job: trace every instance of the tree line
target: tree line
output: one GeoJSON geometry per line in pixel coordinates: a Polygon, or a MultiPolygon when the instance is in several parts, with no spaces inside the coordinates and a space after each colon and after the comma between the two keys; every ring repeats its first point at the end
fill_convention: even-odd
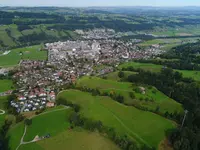
{"type": "MultiPolygon", "coordinates": [[[[200,83],[197,82],[192,79],[188,78],[183,78],[182,74],[178,72],[176,72],[169,68],[163,68],[160,72],[156,73],[142,70],[140,69],[138,73],[139,74],[131,75],[128,78],[129,83],[130,82],[150,85],[154,86],[168,96],[173,99],[182,104],[184,108],[188,110],[189,112],[186,118],[185,124],[184,124],[183,128],[177,128],[179,129],[172,131],[174,132],[170,132],[168,136],[171,143],[175,150],[199,150],[200,148],[200,137],[199,139],[200,133],[200,98],[200,83]]],[[[180,125],[183,118],[183,117],[181,117],[179,121],[180,125]]]]}

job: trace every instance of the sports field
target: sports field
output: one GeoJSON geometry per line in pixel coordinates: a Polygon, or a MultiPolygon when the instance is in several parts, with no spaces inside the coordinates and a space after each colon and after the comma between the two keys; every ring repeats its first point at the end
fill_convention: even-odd
{"type": "Polygon", "coordinates": [[[0,80],[0,92],[4,92],[10,90],[12,90],[14,87],[12,80],[0,80]]]}
{"type": "Polygon", "coordinates": [[[85,116],[91,118],[95,120],[100,120],[106,126],[115,128],[116,132],[120,134],[127,134],[131,138],[135,140],[139,143],[144,143],[150,146],[157,147],[160,142],[165,136],[165,130],[175,128],[175,124],[171,121],[164,118],[158,115],[131,107],[126,106],[115,101],[108,97],[98,97],[100,96],[94,97],[88,93],[75,90],[69,90],[63,92],[58,95],[58,97],[66,98],[67,100],[80,105],[82,109],[81,108],[81,113],[85,116]]]}
{"type": "Polygon", "coordinates": [[[47,58],[47,51],[40,51],[39,48],[40,50],[40,45],[37,45],[33,46],[21,48],[11,50],[11,52],[10,53],[6,55],[0,56],[0,67],[10,67],[15,66],[19,64],[20,60],[26,59],[35,60],[46,60],[47,58]],[[20,53],[21,52],[24,54],[20,55],[20,53]]]}
{"type": "Polygon", "coordinates": [[[145,94],[139,93],[134,91],[134,89],[141,87],[127,82],[120,82],[109,80],[102,79],[97,77],[84,77],[80,79],[79,79],[77,83],[78,88],[79,87],[83,87],[85,86],[94,89],[98,89],[102,92],[115,93],[124,96],[124,100],[126,104],[141,107],[147,108],[153,111],[158,107],[160,112],[164,113],[167,111],[171,113],[178,112],[182,112],[182,105],[173,100],[168,97],[154,87],[153,87],[141,86],[143,87],[145,88],[145,94]],[[129,92],[133,92],[135,96],[135,98],[131,98],[129,92]]]}

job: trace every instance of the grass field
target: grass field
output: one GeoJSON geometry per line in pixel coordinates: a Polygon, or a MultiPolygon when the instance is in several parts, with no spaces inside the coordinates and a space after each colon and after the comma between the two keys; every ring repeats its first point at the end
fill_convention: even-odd
{"type": "MultiPolygon", "coordinates": [[[[31,141],[36,135],[43,136],[49,133],[52,136],[48,139],[45,139],[41,141],[38,142],[20,146],[19,150],[56,150],[54,149],[64,150],[67,148],[66,147],[71,150],[75,150],[79,149],[88,150],[88,149],[97,150],[103,149],[108,150],[119,150],[111,141],[102,136],[101,136],[97,133],[92,133],[85,131],[81,129],[77,129],[69,130],[69,126],[68,117],[71,111],[71,109],[60,110],[54,112],[50,112],[39,116],[34,117],[32,120],[32,125],[27,128],[27,132],[24,138],[24,141],[31,141]]],[[[19,144],[21,138],[24,131],[24,123],[22,122],[12,127],[9,131],[7,136],[10,140],[9,139],[10,150],[15,150],[16,148],[19,144]]],[[[63,107],[58,107],[61,108],[63,107]]]]}
{"type": "Polygon", "coordinates": [[[9,25],[9,28],[11,32],[11,36],[17,39],[21,36],[22,36],[22,35],[18,29],[17,25],[13,24],[9,25]]]}
{"type": "Polygon", "coordinates": [[[4,42],[3,43],[7,46],[16,46],[16,44],[8,35],[5,30],[0,30],[0,40],[4,42]]]}
{"type": "Polygon", "coordinates": [[[11,28],[7,25],[2,25],[4,26],[0,26],[0,39],[3,43],[4,45],[9,46],[16,46],[16,43],[12,40],[13,39],[9,37],[6,31],[6,29],[7,29],[11,28]]]}
{"type": "Polygon", "coordinates": [[[13,127],[8,131],[7,136],[9,139],[9,146],[10,150],[16,150],[16,149],[20,142],[20,140],[23,134],[24,130],[24,123],[22,122],[18,124],[13,127]]]}
{"type": "Polygon", "coordinates": [[[91,118],[95,120],[101,120],[104,125],[115,128],[116,132],[120,134],[127,134],[131,138],[140,143],[144,143],[150,146],[157,147],[160,142],[165,136],[165,130],[175,128],[174,123],[162,117],[152,113],[139,110],[133,107],[129,107],[119,103],[115,101],[108,97],[98,97],[100,96],[95,97],[87,93],[75,90],[70,90],[62,92],[57,96],[68,99],[67,100],[80,105],[82,109],[81,112],[84,116],[91,118]]]}
{"type": "Polygon", "coordinates": [[[0,80],[0,92],[4,92],[10,90],[12,90],[13,86],[14,86],[12,80],[0,80]]]}
{"type": "Polygon", "coordinates": [[[104,137],[97,133],[93,133],[82,130],[78,129],[80,130],[72,129],[74,130],[67,130],[61,133],[54,137],[35,143],[21,146],[19,150],[53,150],[57,149],[62,150],[66,150],[66,148],[70,150],[114,150],[119,150],[119,148],[113,143],[108,139],[104,137]]]}
{"type": "Polygon", "coordinates": [[[141,107],[147,108],[152,111],[154,111],[158,106],[161,113],[165,113],[167,111],[171,113],[178,112],[182,112],[182,105],[173,100],[168,97],[153,87],[141,86],[145,88],[145,94],[135,92],[135,91],[132,89],[140,87],[127,82],[116,82],[118,81],[107,80],[95,77],[82,77],[77,83],[77,87],[81,87],[85,86],[94,89],[98,89],[102,92],[114,93],[119,94],[123,96],[126,104],[141,107]],[[129,95],[130,91],[134,93],[135,97],[134,99],[129,96],[130,94],[129,95]],[[148,99],[148,100],[145,99],[149,98],[148,99]],[[149,101],[152,100],[154,101],[149,101]]]}
{"type": "MultiPolygon", "coordinates": [[[[127,62],[129,63],[125,63],[121,65],[118,67],[119,69],[126,68],[132,66],[137,69],[138,68],[140,68],[147,71],[156,72],[160,72],[162,68],[162,65],[158,65],[149,63],[145,63],[131,62],[127,62]]],[[[174,71],[178,71],[178,72],[182,73],[183,77],[189,77],[194,79],[195,80],[200,81],[200,71],[186,70],[180,70],[174,69],[174,71]]]]}
{"type": "Polygon", "coordinates": [[[47,114],[43,115],[33,118],[32,123],[32,125],[27,127],[27,132],[24,138],[24,141],[29,141],[33,140],[36,135],[40,136],[40,137],[45,135],[49,133],[52,136],[54,136],[59,133],[65,130],[69,127],[69,122],[67,121],[68,115],[71,110],[71,109],[67,110],[63,110],[55,112],[51,112],[47,114]]]}
{"type": "Polygon", "coordinates": [[[0,56],[0,67],[9,67],[18,65],[18,63],[19,63],[21,59],[40,60],[46,60],[47,58],[47,51],[39,51],[40,46],[38,45],[34,45],[36,46],[33,46],[21,48],[11,50],[11,51],[8,55],[0,56]],[[20,54],[21,51],[23,54],[24,55],[20,56],[19,52],[20,54]]]}
{"type": "Polygon", "coordinates": [[[149,63],[145,63],[131,62],[126,62],[128,63],[124,63],[118,66],[118,67],[121,71],[122,68],[126,68],[131,66],[135,68],[136,69],[140,68],[145,70],[148,71],[156,72],[160,72],[161,68],[162,70],[162,65],[157,65],[149,63]]]}
{"type": "MultiPolygon", "coordinates": [[[[37,116],[36,117],[32,119],[32,125],[28,127],[27,128],[27,132],[24,138],[24,141],[31,141],[37,135],[41,136],[45,135],[49,133],[53,136],[68,129],[69,125],[69,124],[67,120],[67,116],[71,110],[71,109],[66,110],[66,109],[64,110],[57,111],[55,112],[51,112],[43,115],[37,116]]],[[[9,136],[9,142],[10,148],[11,150],[15,150],[16,148],[19,144],[24,131],[24,122],[21,122],[10,129],[7,135],[8,138],[9,136]]]]}
{"type": "Polygon", "coordinates": [[[182,41],[179,39],[156,39],[152,40],[149,40],[144,42],[138,45],[143,46],[149,46],[155,44],[168,44],[172,43],[170,44],[175,43],[179,43],[182,41]]]}
{"type": "MultiPolygon", "coordinates": [[[[116,81],[120,81],[121,79],[121,77],[120,79],[118,75],[119,71],[114,72],[110,73],[105,76],[106,78],[107,79],[116,81]]],[[[134,74],[136,74],[136,72],[127,71],[123,71],[124,73],[124,78],[126,78],[131,75],[134,74]]]]}
{"type": "Polygon", "coordinates": [[[192,35],[199,35],[200,33],[199,29],[200,27],[199,25],[184,25],[186,26],[174,28],[168,27],[163,30],[163,28],[159,28],[158,26],[157,30],[156,28],[154,32],[151,33],[155,35],[160,35],[173,36],[177,36],[192,35]]]}
{"type": "Polygon", "coordinates": [[[186,70],[175,70],[183,74],[184,77],[189,77],[194,79],[195,80],[200,81],[200,71],[196,71],[186,70]]]}
{"type": "MultiPolygon", "coordinates": [[[[169,50],[174,47],[185,43],[192,43],[196,42],[198,38],[194,38],[190,37],[192,38],[181,38],[165,39],[156,39],[145,41],[141,43],[138,44],[139,46],[144,47],[148,47],[153,45],[158,44],[160,45],[160,49],[163,50],[167,51],[168,50],[169,50]]],[[[168,34],[172,34],[169,36],[174,36],[173,34],[167,31],[168,32],[164,32],[164,33],[168,34]]],[[[163,33],[163,32],[159,32],[161,36],[163,33]]],[[[179,35],[177,34],[177,36],[181,36],[179,35]]],[[[184,34],[183,32],[182,35],[184,34]]]]}

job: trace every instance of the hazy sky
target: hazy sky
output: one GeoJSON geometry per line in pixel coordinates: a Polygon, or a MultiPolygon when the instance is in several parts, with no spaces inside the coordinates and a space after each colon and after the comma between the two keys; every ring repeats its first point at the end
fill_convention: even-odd
{"type": "Polygon", "coordinates": [[[0,0],[0,6],[42,6],[200,6],[200,0],[0,0]]]}

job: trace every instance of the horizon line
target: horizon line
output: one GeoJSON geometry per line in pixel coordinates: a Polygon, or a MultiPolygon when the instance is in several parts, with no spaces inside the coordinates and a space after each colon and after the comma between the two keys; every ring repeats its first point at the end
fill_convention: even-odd
{"type": "Polygon", "coordinates": [[[192,5],[178,6],[169,6],[165,5],[167,6],[161,5],[161,6],[145,5],[137,5],[133,6],[135,5],[130,6],[126,6],[125,4],[125,6],[121,5],[109,5],[105,6],[107,5],[103,6],[105,5],[93,6],[62,6],[56,5],[58,6],[54,5],[31,5],[33,6],[29,5],[25,6],[27,5],[19,5],[13,6],[15,5],[11,6],[13,5],[1,5],[0,3],[0,7],[31,7],[29,8],[34,7],[53,7],[64,8],[68,7],[73,8],[81,8],[96,7],[155,7],[160,8],[158,7],[163,8],[176,8],[191,7],[200,7],[200,5],[196,6],[192,5]]]}

